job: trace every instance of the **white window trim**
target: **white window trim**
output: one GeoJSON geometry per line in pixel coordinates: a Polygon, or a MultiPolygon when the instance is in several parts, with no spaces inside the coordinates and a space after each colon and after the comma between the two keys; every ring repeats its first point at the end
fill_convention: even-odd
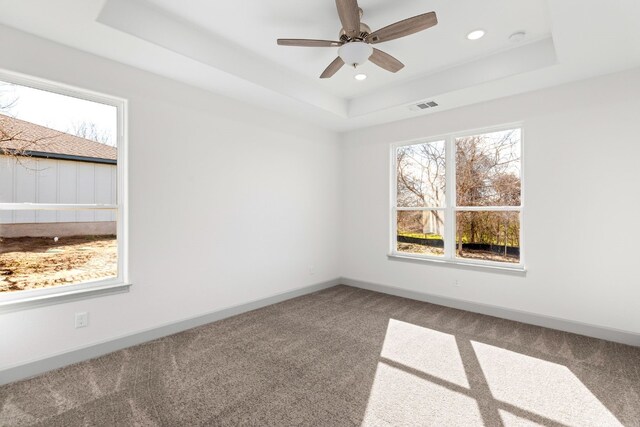
{"type": "Polygon", "coordinates": [[[45,305],[65,303],[74,300],[118,293],[128,292],[130,286],[128,274],[128,164],[128,132],[127,113],[128,103],[126,99],[121,98],[6,70],[0,69],[0,80],[15,84],[69,96],[84,100],[101,103],[115,107],[118,115],[117,126],[117,201],[116,205],[92,204],[50,204],[24,203],[0,203],[1,210],[83,210],[117,209],[117,223],[118,277],[81,283],[6,293],[0,293],[0,314],[8,312],[23,310],[45,305]]]}
{"type": "Polygon", "coordinates": [[[525,242],[524,238],[525,220],[525,161],[524,157],[525,129],[523,122],[517,122],[490,127],[468,130],[431,137],[414,139],[391,144],[390,157],[390,220],[389,251],[387,255],[391,259],[424,262],[453,266],[478,268],[509,272],[526,272],[525,261],[525,242]],[[456,192],[450,190],[456,188],[455,175],[455,139],[463,137],[509,130],[517,128],[521,130],[520,152],[521,158],[520,170],[521,188],[521,206],[508,207],[502,206],[456,207],[456,192]],[[520,211],[520,260],[518,264],[512,263],[455,258],[456,225],[455,216],[456,211],[520,211]],[[438,142],[445,141],[445,176],[447,188],[444,207],[425,207],[397,208],[397,148],[412,145],[438,142]],[[397,221],[396,214],[398,210],[403,211],[420,211],[425,210],[445,212],[445,230],[444,234],[445,248],[444,256],[437,256],[407,253],[397,251],[397,221]]]}

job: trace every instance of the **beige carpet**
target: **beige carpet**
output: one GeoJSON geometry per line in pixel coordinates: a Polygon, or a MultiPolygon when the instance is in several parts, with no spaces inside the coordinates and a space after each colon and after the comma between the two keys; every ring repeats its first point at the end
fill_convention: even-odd
{"type": "Polygon", "coordinates": [[[0,388],[0,426],[39,424],[45,426],[116,426],[135,425],[162,426],[233,425],[278,426],[301,425],[334,426],[366,425],[377,426],[611,426],[615,425],[640,426],[640,349],[344,286],[328,289],[45,374],[39,377],[0,388]]]}

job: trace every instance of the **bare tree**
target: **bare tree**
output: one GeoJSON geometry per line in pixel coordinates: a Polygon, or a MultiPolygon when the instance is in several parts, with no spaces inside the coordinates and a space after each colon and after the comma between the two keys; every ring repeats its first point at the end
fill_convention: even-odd
{"type": "Polygon", "coordinates": [[[4,155],[10,157],[25,168],[32,169],[24,160],[29,157],[29,151],[37,151],[38,146],[45,141],[50,140],[58,136],[58,134],[53,134],[50,136],[36,138],[30,137],[13,125],[15,119],[10,115],[12,110],[17,104],[19,99],[11,93],[13,85],[7,83],[0,83],[0,123],[0,155],[4,155]]]}
{"type": "MultiPolygon", "coordinates": [[[[10,91],[11,85],[6,83],[0,83],[0,114],[8,114],[12,108],[16,105],[17,101],[17,97],[9,95],[10,91]]],[[[7,128],[0,123],[0,143],[12,141],[15,136],[7,128]]]]}
{"type": "Polygon", "coordinates": [[[70,129],[68,129],[67,133],[83,138],[107,145],[112,145],[111,135],[106,131],[98,127],[95,123],[87,121],[83,121],[81,122],[77,122],[72,125],[70,129]]]}
{"type": "MultiPolygon", "coordinates": [[[[414,207],[439,207],[443,205],[445,194],[445,149],[443,143],[427,143],[423,144],[400,147],[397,152],[397,200],[399,206],[414,207]]],[[[422,234],[443,234],[444,219],[440,211],[425,211],[399,216],[400,226],[405,226],[409,229],[416,229],[419,222],[422,234]],[[405,225],[402,221],[410,222],[405,225]]]]}
{"type": "Polygon", "coordinates": [[[17,104],[18,98],[10,93],[13,91],[11,89],[13,85],[6,83],[0,83],[0,113],[6,113],[10,111],[17,104]]]}
{"type": "MultiPolygon", "coordinates": [[[[456,143],[456,170],[457,202],[458,206],[520,206],[521,182],[519,172],[520,155],[519,150],[519,137],[512,131],[499,134],[476,136],[458,139],[456,143]]],[[[494,245],[504,245],[504,256],[507,256],[507,250],[510,244],[519,244],[519,222],[512,212],[466,212],[458,213],[457,224],[457,254],[463,256],[463,241],[486,243],[494,245]]]]}

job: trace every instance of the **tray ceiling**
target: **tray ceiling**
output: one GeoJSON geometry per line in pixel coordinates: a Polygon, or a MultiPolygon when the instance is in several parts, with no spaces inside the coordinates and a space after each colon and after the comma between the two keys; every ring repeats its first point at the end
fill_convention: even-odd
{"type": "Polygon", "coordinates": [[[317,77],[336,55],[337,48],[298,48],[276,46],[277,37],[335,39],[340,28],[334,0],[258,0],[243,2],[148,0],[0,0],[0,23],[60,43],[178,80],[204,89],[287,114],[330,129],[341,131],[427,114],[608,73],[640,66],[640,2],[628,0],[609,2],[598,0],[404,0],[358,0],[364,11],[363,21],[375,29],[408,17],[433,10],[438,14],[439,25],[424,32],[378,46],[404,62],[406,67],[394,75],[367,63],[361,68],[369,76],[363,83],[353,79],[354,71],[345,66],[333,79],[321,80],[317,77]],[[412,103],[435,99],[440,107],[418,112],[408,109],[412,103]],[[486,31],[486,36],[478,41],[468,41],[464,36],[478,27],[486,31]],[[518,43],[511,42],[508,37],[516,31],[526,31],[526,38],[518,43]]]}

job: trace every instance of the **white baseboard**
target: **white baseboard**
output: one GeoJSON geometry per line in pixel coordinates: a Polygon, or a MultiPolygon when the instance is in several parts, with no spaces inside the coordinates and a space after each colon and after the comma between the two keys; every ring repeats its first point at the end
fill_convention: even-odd
{"type": "Polygon", "coordinates": [[[106,341],[95,343],[88,346],[75,349],[26,363],[13,366],[0,370],[0,385],[26,379],[59,368],[94,358],[116,351],[167,336],[236,315],[297,297],[332,287],[340,284],[339,278],[328,281],[273,295],[269,297],[230,307],[187,319],[131,334],[106,341]]]}
{"type": "Polygon", "coordinates": [[[341,278],[340,283],[345,285],[426,302],[515,321],[573,333],[634,346],[640,347],[640,334],[634,332],[621,330],[565,319],[491,305],[441,296],[409,290],[393,286],[379,284],[347,278],[341,278]]]}
{"type": "Polygon", "coordinates": [[[414,291],[392,286],[373,283],[347,278],[339,278],[290,291],[187,319],[90,345],[22,364],[9,367],[0,371],[0,385],[29,378],[46,372],[160,338],[239,314],[297,297],[332,287],[340,284],[445,306],[506,319],[559,330],[640,347],[640,334],[538,314],[414,291]]]}

